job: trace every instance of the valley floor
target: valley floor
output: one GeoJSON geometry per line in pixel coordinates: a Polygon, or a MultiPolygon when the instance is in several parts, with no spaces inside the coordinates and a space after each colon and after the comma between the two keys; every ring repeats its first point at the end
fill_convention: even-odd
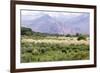
{"type": "Polygon", "coordinates": [[[26,37],[22,37],[21,42],[21,62],[37,62],[52,61],[60,61],[67,60],[65,61],[70,60],[85,60],[89,59],[89,39],[88,36],[86,40],[77,40],[77,37],[52,37],[38,38],[32,37],[30,38],[26,37]]]}

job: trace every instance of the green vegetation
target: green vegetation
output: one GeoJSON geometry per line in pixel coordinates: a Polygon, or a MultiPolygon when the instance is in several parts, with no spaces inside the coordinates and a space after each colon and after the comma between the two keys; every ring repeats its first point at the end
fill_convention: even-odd
{"type": "Polygon", "coordinates": [[[50,34],[44,33],[34,32],[29,28],[22,27],[21,30],[21,62],[25,63],[28,62],[39,62],[54,61],[62,61],[67,60],[65,61],[72,60],[85,60],[89,59],[89,44],[87,44],[88,40],[87,41],[87,36],[84,36],[77,33],[77,34],[73,36],[74,35],[67,34],[69,35],[62,35],[54,34],[50,34]],[[80,41],[78,40],[82,40],[85,42],[80,41]]]}
{"type": "Polygon", "coordinates": [[[33,34],[32,30],[29,28],[21,27],[21,35],[27,35],[28,36],[33,34]]]}
{"type": "Polygon", "coordinates": [[[86,40],[86,36],[82,35],[79,35],[77,39],[78,40],[86,40]]]}
{"type": "Polygon", "coordinates": [[[69,34],[67,34],[66,37],[71,37],[71,35],[69,34]]]}
{"type": "Polygon", "coordinates": [[[75,44],[67,45],[57,44],[43,43],[33,43],[35,42],[29,43],[24,43],[26,42],[20,44],[22,44],[21,54],[22,52],[21,58],[21,62],[36,62],[40,61],[38,62],[47,61],[54,61],[69,60],[80,60],[89,59],[89,46],[87,45],[82,45],[84,44],[80,45],[73,45],[75,44]]]}

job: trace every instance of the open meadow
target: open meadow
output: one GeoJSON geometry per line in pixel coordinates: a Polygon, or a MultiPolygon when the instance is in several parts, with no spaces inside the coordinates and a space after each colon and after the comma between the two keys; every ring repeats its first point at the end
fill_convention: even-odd
{"type": "Polygon", "coordinates": [[[85,60],[89,59],[89,40],[88,36],[85,40],[78,40],[78,37],[72,37],[58,36],[60,37],[53,36],[41,37],[23,36],[21,39],[21,62],[42,62],[46,61],[44,62],[49,61],[62,61],[67,60],[65,61],[72,60],[85,60]]]}

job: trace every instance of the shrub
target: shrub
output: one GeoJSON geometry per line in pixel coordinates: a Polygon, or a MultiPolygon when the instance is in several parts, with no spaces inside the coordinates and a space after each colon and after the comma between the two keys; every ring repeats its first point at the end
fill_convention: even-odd
{"type": "Polygon", "coordinates": [[[71,34],[67,34],[66,37],[71,37],[71,34]]]}
{"type": "Polygon", "coordinates": [[[33,55],[39,55],[41,53],[37,50],[39,49],[33,49],[32,54],[33,55]]]}
{"type": "Polygon", "coordinates": [[[81,45],[69,44],[71,45],[62,44],[48,43],[38,43],[30,42],[32,43],[24,42],[22,43],[21,44],[21,62],[37,62],[50,61],[54,61],[69,60],[82,60],[89,59],[89,45],[79,44],[81,45]]]}
{"type": "Polygon", "coordinates": [[[86,40],[86,36],[82,35],[78,36],[77,40],[86,40]]]}
{"type": "Polygon", "coordinates": [[[33,34],[32,29],[31,28],[21,27],[21,35],[28,35],[28,36],[33,34]]]}
{"type": "Polygon", "coordinates": [[[21,57],[23,59],[20,61],[25,63],[26,62],[31,62],[32,60],[32,54],[30,53],[24,53],[26,54],[22,54],[21,57]]]}

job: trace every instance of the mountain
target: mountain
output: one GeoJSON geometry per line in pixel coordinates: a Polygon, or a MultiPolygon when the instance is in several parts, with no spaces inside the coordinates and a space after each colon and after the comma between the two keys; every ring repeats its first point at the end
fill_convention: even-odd
{"type": "Polygon", "coordinates": [[[38,32],[44,33],[55,34],[66,34],[64,35],[69,34],[77,34],[75,33],[89,34],[89,16],[85,15],[81,15],[76,17],[73,17],[73,18],[62,15],[57,17],[53,16],[55,17],[48,15],[50,14],[43,14],[39,16],[37,17],[39,18],[27,20],[24,21],[22,18],[22,25],[21,26],[27,27],[32,29],[33,31],[38,32]]]}
{"type": "MultiPolygon", "coordinates": [[[[30,28],[33,30],[33,31],[45,33],[56,34],[64,34],[64,29],[65,29],[64,25],[63,25],[59,23],[57,22],[59,21],[57,21],[48,15],[43,15],[45,16],[42,16],[39,18],[30,22],[32,23],[26,26],[30,28]]],[[[67,30],[67,29],[66,28],[66,30],[67,30]]]]}

